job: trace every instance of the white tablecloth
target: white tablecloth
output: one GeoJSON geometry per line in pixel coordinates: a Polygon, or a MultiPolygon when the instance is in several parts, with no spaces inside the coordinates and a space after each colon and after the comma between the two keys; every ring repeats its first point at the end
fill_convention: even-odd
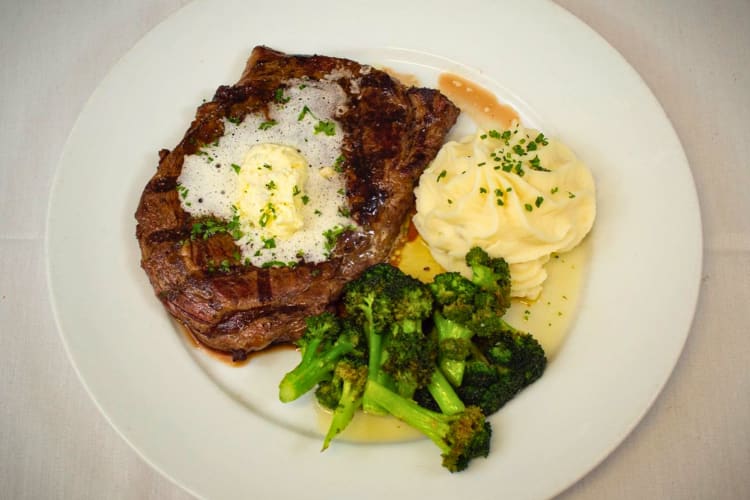
{"type": "MultiPolygon", "coordinates": [[[[620,1],[558,0],[563,5],[595,29],[635,67],[663,105],[686,150],[699,193],[704,229],[704,265],[699,303],[685,351],[665,389],[637,428],[603,463],[566,492],[561,498],[592,499],[672,498],[719,499],[750,498],[750,320],[750,164],[750,3],[746,0],[620,1]]],[[[51,180],[66,137],[83,104],[110,68],[137,40],[187,1],[183,0],[132,0],[128,2],[81,0],[71,2],[3,0],[0,7],[0,253],[0,498],[140,499],[175,499],[189,496],[146,465],[110,427],[86,393],[67,358],[53,322],[47,290],[43,247],[46,209],[51,180]]]]}

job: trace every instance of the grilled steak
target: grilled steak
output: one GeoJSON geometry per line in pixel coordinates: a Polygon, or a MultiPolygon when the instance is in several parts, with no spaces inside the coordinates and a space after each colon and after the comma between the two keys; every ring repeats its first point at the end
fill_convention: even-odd
{"type": "Polygon", "coordinates": [[[212,348],[233,353],[236,360],[273,343],[297,340],[305,328],[305,317],[322,312],[334,304],[346,282],[358,276],[367,266],[387,260],[413,205],[413,187],[425,167],[437,153],[460,111],[437,90],[403,86],[383,72],[349,60],[322,56],[287,55],[264,47],[255,47],[237,84],[219,87],[212,100],[201,105],[183,139],[172,151],[161,150],[158,170],[145,187],[135,216],[143,266],[157,295],[169,312],[201,342],[212,348]],[[229,234],[221,232],[206,239],[190,239],[193,217],[182,209],[176,186],[185,156],[218,139],[224,132],[224,119],[241,120],[247,113],[263,113],[285,81],[298,78],[321,79],[334,77],[347,94],[347,106],[338,120],[344,132],[343,165],[351,214],[362,230],[343,232],[327,261],[315,264],[302,262],[296,267],[257,268],[237,261],[237,247],[229,234]],[[212,262],[229,262],[231,266],[216,270],[212,262]]]}

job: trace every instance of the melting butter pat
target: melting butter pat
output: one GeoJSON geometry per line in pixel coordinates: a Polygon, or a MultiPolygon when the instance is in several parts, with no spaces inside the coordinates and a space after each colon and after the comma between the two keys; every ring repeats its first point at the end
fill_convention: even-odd
{"type": "Polygon", "coordinates": [[[545,266],[552,254],[566,252],[578,245],[592,227],[596,215],[595,185],[590,171],[567,146],[534,130],[525,128],[515,123],[510,129],[481,131],[460,141],[446,143],[423,174],[415,191],[417,212],[413,221],[436,261],[447,270],[470,274],[463,258],[472,246],[479,246],[494,257],[504,257],[511,267],[511,296],[532,300],[538,298],[547,275],[545,266]]]}
{"type": "Polygon", "coordinates": [[[269,236],[288,237],[301,229],[304,224],[302,210],[304,195],[302,191],[307,179],[308,161],[295,149],[288,146],[269,143],[263,143],[252,147],[245,156],[241,165],[232,165],[238,175],[235,196],[237,211],[241,220],[269,236]]]}

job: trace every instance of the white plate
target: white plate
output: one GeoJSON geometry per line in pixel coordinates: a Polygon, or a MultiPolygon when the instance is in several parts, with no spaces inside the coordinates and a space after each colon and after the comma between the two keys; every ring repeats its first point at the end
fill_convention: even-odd
{"type": "Polygon", "coordinates": [[[701,228],[694,184],[682,148],[663,110],[634,70],[592,30],[552,3],[476,1],[420,3],[387,0],[371,3],[200,1],[187,6],[148,34],[116,65],[89,100],[70,135],[53,184],[47,228],[47,253],[52,302],[63,340],[82,381],[108,420],[145,460],[187,490],[201,497],[308,498],[379,498],[396,493],[405,498],[447,498],[460,489],[467,498],[544,498],[558,493],[588,472],[618,445],[643,416],[669,377],[687,336],[697,298],[701,261],[701,228]],[[217,85],[235,81],[251,48],[259,43],[290,52],[335,54],[416,74],[426,83],[445,70],[461,73],[488,87],[521,111],[524,120],[567,142],[592,169],[598,184],[599,215],[591,237],[592,258],[576,324],[543,378],[492,418],[495,434],[490,459],[474,461],[468,471],[451,475],[441,468],[438,450],[428,440],[389,445],[337,443],[320,455],[320,437],[303,425],[306,411],[302,405],[283,406],[274,399],[278,378],[293,360],[283,354],[266,356],[233,373],[248,385],[245,395],[232,394],[194,355],[162,309],[140,268],[133,215],[142,189],[157,165],[157,150],[177,144],[201,99],[210,98],[217,85]]]}

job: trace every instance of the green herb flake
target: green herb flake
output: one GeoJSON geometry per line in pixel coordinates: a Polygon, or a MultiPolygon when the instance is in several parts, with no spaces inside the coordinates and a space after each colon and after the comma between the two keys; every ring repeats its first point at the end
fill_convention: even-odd
{"type": "Polygon", "coordinates": [[[533,170],[546,172],[550,172],[550,170],[541,166],[540,161],[538,155],[534,155],[536,156],[529,161],[530,166],[533,170]]]}
{"type": "Polygon", "coordinates": [[[333,167],[336,172],[341,173],[343,172],[343,162],[345,161],[345,157],[341,154],[335,161],[333,167]]]}
{"type": "Polygon", "coordinates": [[[524,205],[525,209],[530,212],[533,210],[533,206],[532,205],[527,203],[527,204],[524,205]]]}
{"type": "Polygon", "coordinates": [[[285,104],[289,102],[291,98],[289,97],[284,96],[284,89],[280,87],[281,88],[277,88],[274,94],[274,101],[277,103],[281,104],[285,104]]]}
{"type": "Polygon", "coordinates": [[[235,173],[239,174],[241,170],[241,166],[234,163],[232,163],[231,166],[235,173]]]}
{"type": "Polygon", "coordinates": [[[443,170],[438,174],[436,182],[438,182],[442,179],[446,177],[447,173],[447,171],[445,170],[443,170]]]}
{"type": "Polygon", "coordinates": [[[538,209],[541,206],[544,201],[544,199],[542,196],[538,196],[535,201],[535,205],[538,209]]]}
{"type": "Polygon", "coordinates": [[[335,124],[331,121],[326,121],[320,120],[313,130],[315,134],[321,133],[321,132],[328,136],[334,136],[336,132],[335,124]]]}
{"type": "Polygon", "coordinates": [[[335,246],[337,242],[340,235],[351,228],[350,226],[345,226],[337,225],[323,232],[323,236],[325,239],[324,246],[326,254],[329,255],[335,246]]]}
{"type": "Polygon", "coordinates": [[[305,105],[302,110],[298,116],[298,121],[302,121],[307,114],[309,114],[313,116],[311,111],[309,107],[305,105]]]}
{"type": "Polygon", "coordinates": [[[267,130],[276,125],[277,125],[277,121],[275,120],[269,120],[261,123],[258,128],[261,130],[267,130]]]}

